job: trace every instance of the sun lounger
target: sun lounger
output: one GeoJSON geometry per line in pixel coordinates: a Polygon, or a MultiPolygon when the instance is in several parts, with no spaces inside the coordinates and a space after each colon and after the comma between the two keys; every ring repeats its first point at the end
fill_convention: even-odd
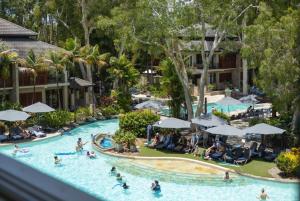
{"type": "Polygon", "coordinates": [[[8,136],[1,134],[0,137],[0,143],[3,142],[4,142],[8,140],[8,136]]]}
{"type": "Polygon", "coordinates": [[[36,137],[44,137],[47,135],[42,131],[40,126],[32,126],[34,127],[29,127],[28,130],[30,134],[36,137]]]}
{"type": "Polygon", "coordinates": [[[246,148],[244,151],[244,155],[243,156],[238,158],[235,160],[234,159],[234,163],[238,165],[239,164],[245,164],[249,161],[251,157],[251,153],[250,149],[246,148]]]}

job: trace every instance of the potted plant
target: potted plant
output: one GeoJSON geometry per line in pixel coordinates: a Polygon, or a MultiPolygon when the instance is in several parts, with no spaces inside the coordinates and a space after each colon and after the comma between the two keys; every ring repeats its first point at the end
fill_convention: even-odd
{"type": "Polygon", "coordinates": [[[113,137],[113,139],[115,142],[114,146],[115,150],[115,151],[120,152],[122,152],[124,150],[123,145],[123,139],[122,132],[119,130],[118,130],[113,137]]]}

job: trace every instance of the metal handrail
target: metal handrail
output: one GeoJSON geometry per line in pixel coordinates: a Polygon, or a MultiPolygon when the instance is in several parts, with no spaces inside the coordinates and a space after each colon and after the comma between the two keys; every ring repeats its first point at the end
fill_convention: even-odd
{"type": "Polygon", "coordinates": [[[0,200],[11,201],[74,201],[99,201],[99,200],[86,193],[53,178],[30,167],[4,155],[0,153],[0,200]]]}

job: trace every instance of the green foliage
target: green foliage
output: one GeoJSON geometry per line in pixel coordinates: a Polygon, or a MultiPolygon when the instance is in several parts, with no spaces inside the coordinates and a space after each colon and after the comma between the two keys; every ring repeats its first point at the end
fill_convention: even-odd
{"type": "Polygon", "coordinates": [[[154,114],[154,113],[149,110],[138,110],[140,111],[136,111],[130,112],[120,116],[120,120],[119,125],[122,130],[127,131],[131,131],[136,136],[141,137],[145,137],[146,135],[146,131],[147,125],[152,124],[159,120],[160,119],[159,115],[154,114]]]}
{"type": "Polygon", "coordinates": [[[292,148],[291,151],[286,152],[282,152],[276,159],[276,163],[278,168],[288,175],[293,175],[298,174],[300,173],[299,169],[300,167],[300,148],[292,148]]]}
{"type": "Polygon", "coordinates": [[[85,118],[92,116],[92,114],[90,108],[91,107],[81,107],[77,109],[74,113],[75,116],[76,114],[76,120],[78,120],[83,121],[87,119],[85,118]]]}
{"type": "Polygon", "coordinates": [[[5,110],[12,109],[16,110],[20,110],[22,109],[22,105],[21,107],[20,103],[8,102],[2,102],[4,103],[0,104],[0,111],[5,110]]]}
{"type": "Polygon", "coordinates": [[[224,113],[216,110],[214,111],[213,112],[214,115],[219,117],[225,120],[230,121],[230,117],[224,113]]]}
{"type": "Polygon", "coordinates": [[[4,122],[0,122],[0,134],[6,133],[5,132],[7,129],[7,127],[4,122]]]}
{"type": "Polygon", "coordinates": [[[129,88],[133,87],[137,82],[139,77],[139,73],[135,68],[131,62],[127,59],[125,55],[121,55],[119,58],[113,57],[110,59],[110,63],[111,67],[110,66],[109,72],[111,76],[115,81],[115,84],[117,88],[116,94],[117,98],[118,105],[125,111],[129,111],[130,109],[131,99],[131,95],[129,92],[129,88]]]}
{"type": "Polygon", "coordinates": [[[42,115],[40,120],[42,125],[47,126],[54,128],[60,128],[64,126],[68,123],[73,119],[71,112],[63,110],[57,110],[53,112],[45,113],[43,116],[42,115]]]}
{"type": "Polygon", "coordinates": [[[114,136],[113,137],[113,138],[117,144],[126,144],[128,147],[129,149],[130,145],[134,145],[135,144],[136,136],[133,132],[122,130],[124,129],[120,129],[118,130],[117,130],[114,136]]]}
{"type": "Polygon", "coordinates": [[[160,64],[160,69],[162,73],[163,76],[161,80],[161,85],[162,91],[168,95],[168,96],[172,99],[168,102],[171,110],[171,115],[174,117],[180,117],[181,106],[183,102],[184,103],[185,99],[182,85],[175,71],[175,67],[170,59],[165,59],[167,60],[163,60],[160,64]]]}
{"type": "Polygon", "coordinates": [[[216,84],[208,84],[207,88],[209,88],[207,89],[211,91],[216,90],[217,87],[216,84]]]}
{"type": "Polygon", "coordinates": [[[100,110],[103,116],[108,117],[110,116],[119,114],[120,110],[119,106],[117,105],[108,105],[110,106],[102,107],[101,106],[100,110]]]}

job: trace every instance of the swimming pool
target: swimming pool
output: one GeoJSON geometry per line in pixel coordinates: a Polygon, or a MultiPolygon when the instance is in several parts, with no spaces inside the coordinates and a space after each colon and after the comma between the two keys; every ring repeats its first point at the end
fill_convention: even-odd
{"type": "Polygon", "coordinates": [[[100,145],[100,147],[105,149],[110,148],[112,148],[113,144],[112,145],[112,140],[106,137],[105,137],[101,140],[100,145]]]}
{"type": "MultiPolygon", "coordinates": [[[[219,111],[221,111],[225,113],[237,111],[241,110],[242,111],[246,110],[251,104],[246,103],[235,105],[230,106],[222,105],[214,103],[208,103],[207,106],[207,112],[210,114],[213,108],[219,111]]],[[[160,111],[160,113],[166,116],[170,116],[170,112],[169,108],[164,108],[160,111]]],[[[193,110],[195,114],[197,108],[197,104],[193,104],[193,110]]],[[[183,113],[184,113],[183,109],[182,112],[183,113]]]]}
{"type": "MultiPolygon", "coordinates": [[[[298,201],[298,193],[296,184],[288,184],[248,178],[237,175],[232,183],[224,183],[222,180],[223,175],[190,175],[161,171],[157,171],[149,168],[134,164],[127,160],[110,157],[97,153],[97,159],[89,159],[83,155],[74,155],[58,156],[62,159],[63,167],[55,167],[53,157],[55,152],[71,152],[75,150],[75,145],[78,137],[82,138],[84,142],[91,141],[91,134],[102,133],[113,133],[118,127],[118,120],[107,120],[97,122],[90,124],[81,126],[71,131],[69,135],[57,137],[38,142],[24,143],[20,147],[29,147],[31,155],[24,155],[17,158],[17,160],[21,161],[47,174],[59,179],[95,196],[104,200],[117,201],[148,201],[152,200],[163,201],[177,201],[181,200],[196,201],[218,201],[222,200],[227,201],[235,201],[240,200],[247,201],[251,201],[255,200],[261,188],[265,188],[272,201],[298,201]],[[120,186],[115,186],[117,183],[116,179],[108,173],[113,165],[116,166],[118,171],[124,176],[130,188],[128,191],[124,191],[120,186]],[[150,190],[150,185],[154,179],[159,179],[162,189],[161,196],[156,196],[150,190]]],[[[12,146],[0,147],[0,152],[11,156],[12,146]]],[[[91,150],[92,148],[89,142],[85,147],[86,150],[91,150]]]]}

